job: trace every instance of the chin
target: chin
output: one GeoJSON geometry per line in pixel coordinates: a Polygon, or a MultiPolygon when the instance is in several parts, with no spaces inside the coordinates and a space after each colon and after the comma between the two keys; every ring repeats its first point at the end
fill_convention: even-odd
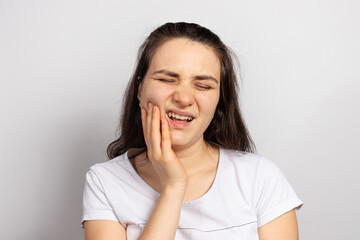
{"type": "Polygon", "coordinates": [[[194,136],[189,136],[189,134],[179,133],[171,133],[171,139],[172,147],[179,148],[185,148],[190,147],[196,144],[198,141],[194,141],[194,136]]]}
{"type": "Polygon", "coordinates": [[[180,133],[176,133],[172,132],[171,135],[171,142],[173,146],[178,146],[187,145],[190,139],[187,138],[189,137],[184,135],[186,134],[180,133]]]}
{"type": "Polygon", "coordinates": [[[175,146],[187,145],[188,141],[187,139],[176,136],[171,136],[171,143],[174,147],[175,146]]]}

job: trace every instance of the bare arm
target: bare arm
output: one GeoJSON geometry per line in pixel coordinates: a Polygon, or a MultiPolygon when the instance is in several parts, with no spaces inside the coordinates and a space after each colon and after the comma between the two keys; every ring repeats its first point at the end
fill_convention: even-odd
{"type": "Polygon", "coordinates": [[[260,227],[258,230],[259,239],[262,240],[297,240],[299,239],[298,232],[298,227],[295,210],[291,210],[291,211],[285,213],[279,217],[268,223],[260,227]]]}
{"type": "Polygon", "coordinates": [[[145,228],[139,239],[142,240],[154,239],[161,240],[173,240],[175,236],[180,216],[181,208],[185,193],[188,181],[188,177],[184,168],[181,163],[176,157],[171,147],[171,143],[169,127],[168,123],[165,118],[161,119],[160,110],[155,106],[149,103],[148,110],[142,109],[142,123],[147,149],[147,153],[148,157],[158,174],[160,178],[162,188],[158,200],[150,218],[147,223],[145,228]]]}
{"type": "Polygon", "coordinates": [[[181,204],[182,206],[183,193],[175,189],[167,189],[161,193],[155,208],[144,230],[139,239],[140,240],[155,239],[174,240],[176,232],[180,216],[181,204]]]}
{"type": "MultiPolygon", "coordinates": [[[[150,104],[147,111],[142,108],[142,122],[145,140],[147,145],[147,155],[154,167],[160,177],[162,189],[154,209],[148,221],[144,230],[139,238],[141,240],[155,239],[158,240],[174,240],[180,216],[181,208],[188,181],[186,172],[181,163],[176,157],[171,148],[171,142],[168,122],[164,119],[161,120],[159,109],[150,104]]],[[[126,229],[119,222],[107,220],[93,220],[84,222],[85,240],[122,240],[126,239],[126,229]]]]}
{"type": "Polygon", "coordinates": [[[111,220],[88,220],[84,222],[85,240],[125,240],[127,239],[126,234],[126,230],[123,225],[122,225],[118,222],[111,220]]]}

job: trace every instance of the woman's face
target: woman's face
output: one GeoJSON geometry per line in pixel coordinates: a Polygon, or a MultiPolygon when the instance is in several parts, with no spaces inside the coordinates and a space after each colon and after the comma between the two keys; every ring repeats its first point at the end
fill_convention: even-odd
{"type": "Polygon", "coordinates": [[[220,91],[220,62],[214,51],[209,47],[203,44],[182,38],[176,38],[165,42],[155,51],[148,70],[142,82],[139,87],[138,98],[140,102],[140,106],[148,110],[148,103],[150,102],[159,107],[161,113],[161,117],[165,117],[169,124],[171,136],[172,146],[180,148],[192,146],[198,142],[203,140],[203,134],[209,125],[213,117],[219,99],[220,91]]]}

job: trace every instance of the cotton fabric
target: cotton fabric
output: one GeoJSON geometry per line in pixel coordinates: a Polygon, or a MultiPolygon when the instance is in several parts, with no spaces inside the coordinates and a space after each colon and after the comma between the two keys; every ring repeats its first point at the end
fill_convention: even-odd
{"type": "MultiPolygon", "coordinates": [[[[284,175],[274,163],[266,158],[256,154],[220,148],[220,153],[217,171],[214,181],[209,191],[199,198],[188,202],[183,202],[179,223],[175,238],[176,240],[203,239],[243,239],[254,240],[258,239],[257,229],[288,211],[294,209],[300,209],[303,203],[298,197],[284,175]]],[[[159,193],[145,182],[136,172],[130,162],[130,151],[107,162],[94,164],[87,173],[83,194],[83,213],[81,221],[90,220],[111,220],[120,222],[127,229],[127,239],[131,240],[139,238],[155,206],[159,193]]]]}

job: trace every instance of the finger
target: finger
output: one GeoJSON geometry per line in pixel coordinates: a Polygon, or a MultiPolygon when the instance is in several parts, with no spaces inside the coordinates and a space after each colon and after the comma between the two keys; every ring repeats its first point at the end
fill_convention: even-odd
{"type": "Polygon", "coordinates": [[[151,125],[151,144],[154,156],[155,157],[157,158],[161,156],[162,154],[160,144],[161,140],[160,125],[160,111],[158,107],[157,106],[153,106],[152,118],[151,125]]]}
{"type": "Polygon", "coordinates": [[[161,121],[161,130],[162,132],[161,137],[161,141],[162,147],[161,145],[162,152],[166,160],[167,159],[171,159],[172,155],[171,140],[169,125],[166,119],[162,118],[161,121]]]}
{"type": "Polygon", "coordinates": [[[147,129],[147,110],[146,112],[145,108],[141,108],[141,117],[143,132],[144,137],[146,144],[148,144],[147,129]]]}
{"type": "Polygon", "coordinates": [[[147,144],[148,154],[152,155],[151,154],[151,126],[152,112],[152,108],[154,106],[150,103],[148,103],[147,115],[146,120],[146,132],[145,132],[147,140],[147,144]]]}

